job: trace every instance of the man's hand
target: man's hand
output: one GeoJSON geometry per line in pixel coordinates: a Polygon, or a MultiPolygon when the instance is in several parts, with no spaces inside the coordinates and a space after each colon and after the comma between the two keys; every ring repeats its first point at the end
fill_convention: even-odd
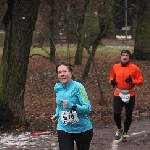
{"type": "Polygon", "coordinates": [[[111,79],[111,84],[114,88],[116,84],[117,85],[116,81],[115,80],[114,78],[112,81],[111,79]]]}
{"type": "Polygon", "coordinates": [[[130,77],[126,78],[125,82],[128,83],[132,84],[130,83],[132,83],[132,79],[130,75],[128,76],[130,77]]]}

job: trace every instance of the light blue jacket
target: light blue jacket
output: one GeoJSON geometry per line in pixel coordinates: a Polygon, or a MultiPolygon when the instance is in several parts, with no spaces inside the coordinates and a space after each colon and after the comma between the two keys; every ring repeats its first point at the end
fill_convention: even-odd
{"type": "Polygon", "coordinates": [[[54,90],[56,94],[56,104],[57,104],[55,116],[58,118],[57,130],[62,130],[69,133],[79,133],[84,132],[93,128],[90,120],[87,115],[91,113],[91,105],[84,87],[82,84],[71,79],[71,80],[67,86],[68,87],[64,87],[62,83],[56,83],[54,87],[54,90]],[[80,121],[74,124],[64,125],[61,120],[61,111],[70,111],[72,107],[75,103],[77,107],[76,109],[77,115],[80,121]],[[65,108],[63,108],[62,103],[63,100],[68,100],[67,107],[65,108]]]}

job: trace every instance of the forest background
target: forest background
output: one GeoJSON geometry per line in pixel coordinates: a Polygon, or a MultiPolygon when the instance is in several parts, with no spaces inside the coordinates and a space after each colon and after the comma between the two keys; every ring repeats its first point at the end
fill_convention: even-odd
{"type": "Polygon", "coordinates": [[[109,84],[109,73],[113,64],[120,61],[120,51],[123,49],[130,49],[132,53],[133,62],[139,66],[144,76],[145,82],[143,86],[137,88],[136,106],[133,115],[134,119],[138,119],[143,116],[149,116],[150,106],[149,95],[149,56],[150,52],[149,47],[149,32],[148,28],[149,24],[149,15],[148,10],[150,2],[140,1],[134,4],[132,0],[127,4],[121,1],[76,1],[65,1],[65,4],[59,1],[37,1],[28,2],[22,1],[4,1],[0,3],[2,4],[1,15],[3,19],[3,24],[1,33],[2,59],[1,64],[0,89],[0,105],[1,109],[0,122],[1,127],[21,128],[27,120],[33,130],[44,130],[53,126],[50,119],[55,110],[55,94],[53,90],[53,86],[57,81],[57,76],[55,70],[55,66],[59,60],[66,60],[74,65],[74,71],[79,81],[83,83],[88,93],[93,109],[90,118],[97,123],[108,122],[112,122],[112,101],[114,88],[109,84]]]}

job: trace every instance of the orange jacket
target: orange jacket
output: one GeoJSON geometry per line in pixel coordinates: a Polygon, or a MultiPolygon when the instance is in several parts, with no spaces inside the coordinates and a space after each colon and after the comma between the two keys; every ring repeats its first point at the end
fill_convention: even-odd
{"type": "MultiPolygon", "coordinates": [[[[124,67],[121,66],[121,63],[117,63],[119,64],[115,64],[112,68],[110,74],[110,81],[114,79],[115,79],[116,83],[117,83],[116,88],[118,88],[122,90],[129,90],[135,87],[135,85],[137,86],[142,85],[144,81],[143,78],[142,74],[139,68],[135,65],[131,63],[130,63],[124,67]],[[128,76],[130,75],[132,79],[132,83],[127,83],[125,82],[126,78],[130,77],[128,76]]],[[[114,94],[114,96],[119,96],[119,92],[115,89],[114,94]]],[[[131,96],[134,96],[135,94],[135,90],[132,90],[130,93],[131,96]]]]}

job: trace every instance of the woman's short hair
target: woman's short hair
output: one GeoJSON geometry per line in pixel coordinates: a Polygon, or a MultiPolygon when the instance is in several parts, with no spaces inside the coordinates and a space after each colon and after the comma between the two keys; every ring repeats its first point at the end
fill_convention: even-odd
{"type": "Polygon", "coordinates": [[[72,71],[74,70],[72,69],[74,66],[67,62],[59,62],[58,64],[57,62],[56,69],[56,73],[58,73],[57,70],[58,72],[58,67],[62,65],[67,66],[67,67],[72,74],[72,78],[74,81],[76,77],[75,76],[72,71]]]}

